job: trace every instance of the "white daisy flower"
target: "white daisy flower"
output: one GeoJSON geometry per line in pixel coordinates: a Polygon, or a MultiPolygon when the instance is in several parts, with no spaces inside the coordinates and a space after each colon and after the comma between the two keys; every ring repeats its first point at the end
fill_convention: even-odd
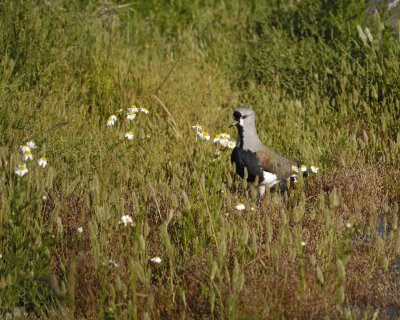
{"type": "Polygon", "coordinates": [[[227,146],[228,148],[233,149],[236,147],[236,142],[231,140],[232,141],[229,141],[227,146]]]}
{"type": "Polygon", "coordinates": [[[47,165],[47,158],[44,156],[42,156],[38,161],[38,165],[41,167],[45,168],[47,165]]]}
{"type": "Polygon", "coordinates": [[[33,150],[34,148],[35,150],[37,146],[36,145],[34,141],[32,140],[28,142],[26,143],[28,144],[26,144],[29,148],[33,150]]]}
{"type": "Polygon", "coordinates": [[[19,166],[18,164],[17,170],[15,172],[17,175],[21,177],[28,173],[28,168],[27,170],[26,164],[20,164],[19,166]]]}
{"type": "Polygon", "coordinates": [[[203,129],[203,127],[201,125],[197,124],[195,125],[193,125],[192,128],[198,131],[202,131],[203,129]]]}
{"type": "Polygon", "coordinates": [[[318,173],[319,167],[311,166],[310,167],[311,171],[316,174],[318,173]]]}
{"type": "Polygon", "coordinates": [[[31,151],[28,151],[24,153],[24,159],[25,161],[29,160],[33,160],[33,155],[31,151]]]}
{"type": "Polygon", "coordinates": [[[203,139],[208,140],[206,141],[210,140],[210,136],[208,132],[204,131],[203,132],[203,139]]]}
{"type": "Polygon", "coordinates": [[[162,259],[158,256],[154,257],[149,260],[154,263],[160,264],[162,261],[162,259]]]}
{"type": "Polygon", "coordinates": [[[122,225],[123,223],[125,227],[126,226],[129,224],[133,225],[131,224],[133,224],[133,220],[131,216],[129,215],[123,215],[121,219],[122,225]]]}
{"type": "Polygon", "coordinates": [[[291,168],[292,172],[298,173],[297,172],[299,171],[299,168],[295,165],[294,164],[291,168]]]}
{"type": "Polygon", "coordinates": [[[127,115],[127,119],[130,120],[134,120],[136,117],[136,113],[132,112],[128,112],[127,115]]]}
{"type": "Polygon", "coordinates": [[[231,136],[227,133],[221,133],[217,135],[216,135],[212,142],[216,143],[218,142],[222,145],[226,147],[228,146],[229,140],[231,136]]]}
{"type": "Polygon", "coordinates": [[[208,140],[206,141],[210,140],[210,136],[209,133],[203,130],[201,131],[197,131],[198,136],[202,139],[204,140],[208,140]]]}
{"type": "Polygon", "coordinates": [[[31,149],[27,144],[25,145],[20,146],[20,149],[22,153],[31,152],[31,149]]]}
{"type": "Polygon", "coordinates": [[[226,133],[221,133],[220,136],[222,138],[230,139],[231,138],[230,134],[226,133]]]}
{"type": "Polygon", "coordinates": [[[238,203],[235,207],[236,210],[240,211],[245,210],[245,205],[241,203],[238,203]]]}
{"type": "Polygon", "coordinates": [[[111,259],[109,259],[108,262],[109,264],[114,265],[112,266],[116,268],[120,265],[118,263],[111,259]]]}
{"type": "Polygon", "coordinates": [[[303,163],[300,167],[301,172],[306,172],[307,170],[307,168],[303,163]]]}
{"type": "Polygon", "coordinates": [[[306,242],[305,241],[301,241],[301,244],[303,247],[306,246],[306,242]]]}
{"type": "Polygon", "coordinates": [[[132,131],[127,131],[129,132],[125,133],[125,138],[129,140],[132,140],[134,137],[134,135],[132,131]]]}
{"type": "Polygon", "coordinates": [[[221,138],[219,142],[222,146],[227,147],[230,141],[229,139],[225,138],[221,138]]]}
{"type": "Polygon", "coordinates": [[[347,228],[351,228],[352,226],[353,225],[349,222],[347,222],[346,225],[347,228]]]}
{"type": "MultiPolygon", "coordinates": [[[[216,143],[220,141],[221,137],[220,135],[216,135],[213,140],[214,143],[216,143]]],[[[193,127],[194,129],[194,126],[193,127]]]]}
{"type": "Polygon", "coordinates": [[[115,115],[111,115],[107,120],[107,126],[114,126],[116,121],[117,121],[117,116],[115,115]]]}
{"type": "Polygon", "coordinates": [[[78,227],[77,230],[78,233],[83,233],[83,227],[78,227]]]}
{"type": "Polygon", "coordinates": [[[139,112],[140,108],[139,109],[136,105],[132,105],[129,109],[128,107],[128,111],[131,112],[135,113],[139,112]]]}
{"type": "Polygon", "coordinates": [[[140,107],[140,111],[145,113],[146,114],[150,113],[148,112],[150,111],[146,108],[140,107]]]}

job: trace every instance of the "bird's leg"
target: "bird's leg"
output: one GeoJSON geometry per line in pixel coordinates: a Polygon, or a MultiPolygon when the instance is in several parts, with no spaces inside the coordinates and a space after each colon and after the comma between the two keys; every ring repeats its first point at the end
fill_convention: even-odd
{"type": "Polygon", "coordinates": [[[265,185],[259,185],[257,197],[259,201],[260,199],[261,198],[265,195],[266,188],[265,185]]]}
{"type": "Polygon", "coordinates": [[[280,189],[280,192],[281,196],[284,196],[286,192],[288,192],[289,189],[288,182],[287,180],[282,180],[279,185],[280,189]]]}

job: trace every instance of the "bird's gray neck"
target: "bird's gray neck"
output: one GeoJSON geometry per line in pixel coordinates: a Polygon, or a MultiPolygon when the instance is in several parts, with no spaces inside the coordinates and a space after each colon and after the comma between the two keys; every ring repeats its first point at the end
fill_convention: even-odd
{"type": "Polygon", "coordinates": [[[238,140],[238,147],[243,149],[246,150],[250,150],[254,151],[258,150],[261,145],[262,147],[262,144],[257,134],[257,132],[255,126],[253,127],[239,127],[238,130],[239,135],[238,140]]]}

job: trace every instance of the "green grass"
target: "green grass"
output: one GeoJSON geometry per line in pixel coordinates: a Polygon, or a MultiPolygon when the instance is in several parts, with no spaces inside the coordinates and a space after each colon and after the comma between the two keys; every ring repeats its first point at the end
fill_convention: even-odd
{"type": "Polygon", "coordinates": [[[94,1],[4,2],[0,5],[0,261],[0,316],[57,319],[153,319],[162,318],[293,319],[362,319],[399,317],[400,308],[400,231],[399,226],[400,180],[399,28],[390,28],[384,11],[372,17],[366,16],[364,1],[350,0],[336,1],[330,8],[317,1],[247,1],[173,1],[103,2],[94,1]],[[247,191],[253,188],[236,176],[230,164],[230,150],[198,139],[191,126],[199,122],[212,135],[227,131],[235,107],[245,104],[257,112],[257,126],[263,142],[283,155],[319,166],[321,172],[303,181],[286,197],[268,193],[260,204],[247,191]],[[17,164],[24,162],[18,147],[30,140],[36,141],[35,162],[28,162],[29,173],[21,178],[14,173],[17,164]],[[121,108],[126,109],[133,104],[150,109],[149,115],[142,113],[130,124],[121,113],[115,127],[106,127],[107,118],[121,108]],[[45,153],[50,165],[44,169],[37,166],[36,160],[45,153]],[[120,224],[125,213],[133,217],[132,226],[120,224]],[[131,129],[136,137],[130,142],[123,135],[131,129]],[[243,212],[234,209],[239,201],[247,206],[243,212]],[[159,265],[149,260],[158,255],[163,260],[159,265]]]}

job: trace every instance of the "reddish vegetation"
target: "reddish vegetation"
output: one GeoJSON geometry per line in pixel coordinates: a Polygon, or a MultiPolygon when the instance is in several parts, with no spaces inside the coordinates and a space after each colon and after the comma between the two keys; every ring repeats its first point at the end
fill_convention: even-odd
{"type": "MultiPolygon", "coordinates": [[[[260,205],[256,211],[245,214],[232,214],[220,218],[236,230],[227,240],[227,248],[223,270],[216,277],[221,296],[215,300],[214,316],[237,315],[241,317],[319,319],[328,314],[335,318],[344,316],[343,309],[338,308],[338,283],[334,266],[337,258],[344,259],[346,273],[345,286],[345,304],[357,318],[364,314],[367,307],[380,310],[379,319],[387,317],[385,311],[389,306],[396,310],[400,305],[400,279],[391,263],[388,274],[383,273],[380,263],[371,265],[371,249],[380,239],[376,234],[366,235],[364,229],[359,229],[373,212],[384,212],[388,197],[383,192],[381,175],[377,168],[355,165],[322,173],[317,179],[313,178],[306,182],[305,206],[306,212],[299,223],[295,223],[286,207],[296,204],[293,197],[288,200],[273,196],[271,202],[260,205]],[[319,241],[324,238],[324,227],[317,216],[324,214],[320,201],[320,189],[325,193],[324,206],[329,207],[334,219],[342,222],[335,229],[334,241],[341,241],[339,252],[318,252],[319,241]],[[291,258],[290,247],[279,241],[283,228],[288,228],[292,235],[295,229],[300,227],[308,239],[303,253],[291,258]],[[245,282],[243,289],[237,291],[226,278],[226,271],[232,278],[235,258],[240,260],[245,282]],[[249,237],[256,236],[258,249],[255,255],[250,253],[250,241],[243,249],[246,254],[241,259],[240,228],[243,224],[249,228],[249,237]],[[270,244],[266,239],[268,222],[272,224],[273,232],[270,244]],[[317,265],[322,269],[324,280],[323,285],[317,277],[317,265]],[[287,226],[282,225],[282,211],[287,215],[288,222],[287,226]],[[228,312],[229,298],[234,300],[234,308],[228,312]],[[352,231],[346,229],[345,222],[352,220],[352,231]],[[332,193],[336,193],[337,199],[332,201],[332,193]]],[[[138,314],[150,310],[155,318],[211,318],[211,305],[207,291],[210,286],[210,254],[218,256],[218,248],[210,244],[208,250],[179,265],[174,266],[174,281],[185,290],[186,309],[178,292],[170,292],[167,261],[164,266],[150,265],[152,276],[148,285],[138,285],[138,314]]],[[[90,215],[82,200],[71,196],[66,207],[60,213],[66,236],[57,248],[58,256],[53,259],[56,273],[61,276],[58,270],[60,260],[68,269],[72,256],[77,258],[75,316],[93,319],[98,315],[98,301],[101,294],[100,277],[104,277],[104,271],[96,267],[87,231],[82,234],[80,240],[76,243],[76,230],[80,225],[87,229],[90,215]]],[[[156,255],[161,245],[159,234],[160,221],[155,213],[158,209],[154,206],[147,222],[154,224],[146,240],[148,250],[156,255]]],[[[122,252],[117,255],[124,257],[117,268],[109,268],[110,281],[114,281],[117,274],[128,287],[130,282],[129,257],[122,252]]],[[[172,239],[179,238],[180,226],[173,218],[168,228],[172,239]]],[[[115,248],[122,248],[125,244],[118,244],[115,248]]],[[[169,208],[161,206],[162,213],[169,208]]]]}

